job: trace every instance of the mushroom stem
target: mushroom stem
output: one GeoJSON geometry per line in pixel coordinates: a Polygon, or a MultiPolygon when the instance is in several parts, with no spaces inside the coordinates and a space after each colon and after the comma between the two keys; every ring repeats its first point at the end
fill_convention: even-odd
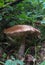
{"type": "Polygon", "coordinates": [[[24,55],[25,48],[25,44],[22,43],[19,49],[19,55],[22,55],[20,56],[24,55]]]}
{"type": "Polygon", "coordinates": [[[20,46],[18,54],[22,56],[24,55],[25,47],[25,36],[22,41],[21,46],[20,46]]]}

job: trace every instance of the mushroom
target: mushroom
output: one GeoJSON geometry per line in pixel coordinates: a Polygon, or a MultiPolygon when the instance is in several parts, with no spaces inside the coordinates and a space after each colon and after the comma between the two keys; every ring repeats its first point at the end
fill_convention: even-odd
{"type": "Polygon", "coordinates": [[[8,36],[9,36],[12,41],[12,38],[10,37],[17,36],[22,36],[22,41],[21,45],[19,49],[18,55],[24,55],[25,47],[25,38],[28,32],[29,33],[33,34],[33,33],[37,35],[37,37],[40,33],[40,31],[35,28],[31,27],[33,26],[25,25],[16,25],[14,26],[6,29],[5,28],[3,32],[8,36]]]}

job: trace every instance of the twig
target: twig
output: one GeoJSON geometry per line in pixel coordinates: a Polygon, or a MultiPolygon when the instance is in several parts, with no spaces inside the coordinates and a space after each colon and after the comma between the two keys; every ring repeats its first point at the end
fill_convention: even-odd
{"type": "Polygon", "coordinates": [[[14,39],[9,36],[7,36],[8,39],[14,43],[15,42],[14,39]]]}

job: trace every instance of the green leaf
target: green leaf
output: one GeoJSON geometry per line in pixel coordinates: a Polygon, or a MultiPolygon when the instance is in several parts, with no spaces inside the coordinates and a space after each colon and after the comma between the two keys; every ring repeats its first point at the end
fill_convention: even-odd
{"type": "Polygon", "coordinates": [[[4,3],[4,0],[0,0],[0,7],[3,7],[4,3]]]}
{"type": "Polygon", "coordinates": [[[8,24],[11,26],[15,25],[15,21],[13,21],[8,24]]]}
{"type": "Polygon", "coordinates": [[[43,62],[38,65],[45,65],[45,61],[43,61],[43,62]]]}
{"type": "Polygon", "coordinates": [[[3,58],[6,58],[7,56],[7,54],[5,52],[3,55],[3,58]]]}
{"type": "Polygon", "coordinates": [[[2,15],[0,15],[0,22],[2,19],[2,15]]]}
{"type": "Polygon", "coordinates": [[[45,26],[45,16],[41,22],[41,24],[44,24],[45,26]]]}
{"type": "Polygon", "coordinates": [[[6,0],[6,2],[12,2],[16,0],[14,0],[6,0]]]}
{"type": "Polygon", "coordinates": [[[20,60],[16,60],[16,64],[17,63],[16,65],[19,65],[17,64],[21,65],[24,65],[24,62],[20,60]]]}
{"type": "Polygon", "coordinates": [[[25,13],[23,13],[19,15],[19,17],[26,20],[28,17],[25,13]]]}
{"type": "Polygon", "coordinates": [[[3,7],[4,3],[2,2],[0,2],[0,7],[3,7]]]}
{"type": "Polygon", "coordinates": [[[4,65],[4,62],[0,61],[0,64],[4,65]]]}
{"type": "Polygon", "coordinates": [[[6,61],[5,64],[6,65],[19,65],[17,64],[21,65],[24,65],[24,62],[20,60],[13,60],[13,61],[10,59],[6,61]]]}
{"type": "Polygon", "coordinates": [[[42,19],[41,24],[44,24],[45,26],[45,20],[43,20],[42,19]]]}
{"type": "Polygon", "coordinates": [[[43,4],[43,9],[45,9],[45,1],[43,4]]]}

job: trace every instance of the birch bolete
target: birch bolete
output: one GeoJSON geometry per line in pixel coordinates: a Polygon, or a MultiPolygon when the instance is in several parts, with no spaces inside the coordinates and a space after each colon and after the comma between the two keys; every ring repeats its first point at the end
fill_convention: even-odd
{"type": "Polygon", "coordinates": [[[17,36],[22,36],[22,42],[20,47],[19,50],[18,54],[20,55],[24,55],[25,47],[25,38],[28,32],[30,34],[36,33],[34,34],[38,36],[40,33],[40,31],[33,27],[28,25],[15,25],[15,26],[5,29],[4,28],[4,33],[8,36],[12,37],[17,36]]]}

